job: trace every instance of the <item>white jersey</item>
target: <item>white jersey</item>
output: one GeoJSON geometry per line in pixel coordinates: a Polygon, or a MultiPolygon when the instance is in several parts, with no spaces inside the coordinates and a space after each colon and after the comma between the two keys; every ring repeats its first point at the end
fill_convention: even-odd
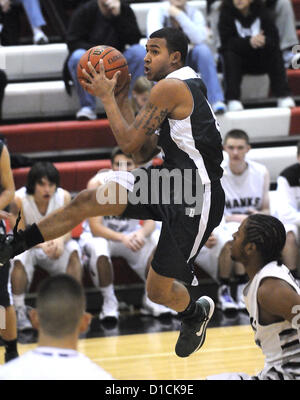
{"type": "MultiPolygon", "coordinates": [[[[104,226],[113,230],[116,232],[129,233],[133,232],[141,228],[139,220],[116,216],[103,216],[102,221],[104,226]]],[[[99,172],[92,178],[100,183],[98,185],[102,185],[110,179],[112,171],[107,171],[99,172]]],[[[91,234],[91,233],[88,221],[87,220],[83,222],[83,234],[91,234]]]]}
{"type": "Polygon", "coordinates": [[[39,347],[34,350],[28,352],[18,358],[11,361],[3,366],[0,366],[0,380],[113,380],[112,376],[84,355],[74,350],[49,347],[39,347]]]}
{"type": "Polygon", "coordinates": [[[264,183],[267,170],[265,166],[259,163],[250,160],[246,162],[248,166],[244,172],[240,175],[233,174],[229,166],[229,161],[225,161],[222,165],[224,172],[221,182],[225,193],[225,208],[224,213],[225,215],[240,214],[247,214],[249,209],[261,210],[262,206],[264,191],[264,183]]]}
{"type": "Polygon", "coordinates": [[[271,262],[262,268],[247,285],[244,290],[245,303],[250,316],[250,322],[255,334],[255,341],[265,355],[266,367],[270,372],[270,366],[275,368],[280,367],[280,370],[287,374],[291,373],[297,375],[300,379],[300,330],[294,328],[289,321],[285,321],[274,323],[267,325],[261,325],[259,322],[259,309],[257,299],[257,292],[262,280],[267,277],[274,277],[286,281],[300,295],[300,289],[296,282],[289,272],[288,268],[283,265],[278,267],[277,262],[271,262]]]}
{"type": "Polygon", "coordinates": [[[42,215],[39,211],[33,196],[26,193],[26,187],[23,187],[16,191],[16,196],[22,199],[22,208],[26,226],[34,223],[38,223],[44,216],[49,214],[55,210],[63,206],[64,204],[64,190],[58,187],[53,196],[50,198],[48,207],[45,215],[42,215]]]}

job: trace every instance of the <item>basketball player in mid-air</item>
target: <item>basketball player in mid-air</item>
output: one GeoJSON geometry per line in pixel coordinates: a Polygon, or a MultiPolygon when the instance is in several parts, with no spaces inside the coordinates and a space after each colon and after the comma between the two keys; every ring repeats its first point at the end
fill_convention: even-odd
{"type": "Polygon", "coordinates": [[[147,294],[152,301],[174,309],[182,320],[181,328],[175,351],[178,356],[186,357],[198,350],[204,343],[207,325],[214,311],[214,303],[209,297],[203,296],[196,300],[192,299],[186,286],[199,284],[193,268],[193,261],[215,227],[220,223],[224,209],[224,193],[220,183],[222,172],[220,165],[223,159],[221,138],[215,117],[206,98],[206,89],[200,77],[190,67],[184,67],[188,46],[187,38],[179,29],[165,28],[151,34],[146,45],[145,74],[148,79],[157,83],[152,89],[147,103],[134,118],[128,97],[129,81],[118,93],[114,92],[119,72],[110,80],[106,78],[102,61],[99,74],[88,64],[89,71],[85,71],[86,80],[85,87],[101,99],[117,142],[125,154],[132,154],[136,162],[141,164],[149,160],[162,149],[164,153],[164,164],[158,168],[138,169],[131,172],[115,171],[109,181],[98,189],[83,191],[76,196],[72,203],[13,236],[3,237],[0,246],[0,263],[37,244],[63,235],[85,219],[96,216],[117,215],[137,219],[151,219],[163,221],[159,242],[147,278],[147,294]],[[169,182],[168,199],[164,189],[169,182]],[[170,173],[175,175],[174,181],[170,182],[170,173]],[[155,171],[160,173],[160,179],[156,179],[155,171]],[[144,197],[136,201],[139,193],[144,197]]]}
{"type": "Polygon", "coordinates": [[[253,214],[243,221],[238,230],[233,236],[231,247],[231,256],[234,261],[239,261],[245,266],[246,272],[249,277],[249,281],[244,290],[245,303],[250,316],[250,322],[255,334],[255,342],[261,349],[265,357],[265,366],[256,376],[250,376],[244,373],[225,373],[207,377],[210,380],[300,380],[300,288],[287,267],[282,264],[281,255],[286,239],[286,234],[284,226],[277,218],[262,214],[253,214]]]}

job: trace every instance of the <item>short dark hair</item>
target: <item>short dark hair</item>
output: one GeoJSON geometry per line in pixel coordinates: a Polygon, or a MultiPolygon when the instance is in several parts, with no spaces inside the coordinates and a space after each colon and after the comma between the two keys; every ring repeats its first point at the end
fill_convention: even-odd
{"type": "Polygon", "coordinates": [[[77,327],[82,316],[85,310],[86,303],[83,289],[79,282],[69,275],[65,274],[60,274],[46,279],[39,285],[37,296],[37,311],[38,313],[40,326],[43,332],[48,335],[55,338],[62,338],[73,333],[77,327]]]}
{"type": "Polygon", "coordinates": [[[235,129],[228,131],[224,138],[224,145],[229,138],[237,139],[241,139],[245,140],[248,145],[250,145],[250,140],[248,135],[245,131],[239,129],[235,129]]]}
{"type": "Polygon", "coordinates": [[[115,157],[119,155],[123,155],[127,157],[128,158],[132,159],[132,155],[128,154],[125,154],[120,147],[117,146],[112,150],[110,158],[112,163],[114,162],[115,157]]]}
{"type": "Polygon", "coordinates": [[[168,28],[163,28],[156,31],[152,33],[149,37],[150,38],[163,38],[166,40],[167,48],[169,52],[169,54],[178,51],[181,53],[181,58],[184,65],[186,60],[188,49],[188,39],[186,35],[180,30],[175,28],[171,28],[167,27],[168,28]]]}
{"type": "Polygon", "coordinates": [[[57,188],[58,187],[60,182],[60,178],[59,173],[55,166],[50,162],[36,162],[31,168],[29,172],[27,177],[26,192],[29,194],[34,194],[35,188],[36,183],[40,182],[43,178],[47,178],[50,182],[55,184],[57,188]]]}
{"type": "Polygon", "coordinates": [[[282,258],[281,253],[284,247],[286,240],[286,232],[284,226],[281,221],[274,217],[269,215],[259,214],[254,214],[247,217],[245,228],[245,239],[244,244],[249,243],[254,243],[263,260],[265,265],[272,261],[277,261],[278,265],[282,265],[282,258]]]}

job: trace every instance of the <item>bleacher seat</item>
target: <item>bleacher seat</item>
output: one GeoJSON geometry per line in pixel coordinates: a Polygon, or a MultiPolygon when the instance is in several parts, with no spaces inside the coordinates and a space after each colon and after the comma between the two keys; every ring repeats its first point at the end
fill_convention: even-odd
{"type": "Polygon", "coordinates": [[[38,79],[61,78],[63,64],[68,54],[67,45],[64,43],[57,43],[53,44],[47,44],[42,46],[38,45],[6,46],[1,46],[1,56],[4,61],[8,79],[11,81],[16,80],[21,81],[19,80],[25,81],[31,79],[37,80],[38,79]]]}

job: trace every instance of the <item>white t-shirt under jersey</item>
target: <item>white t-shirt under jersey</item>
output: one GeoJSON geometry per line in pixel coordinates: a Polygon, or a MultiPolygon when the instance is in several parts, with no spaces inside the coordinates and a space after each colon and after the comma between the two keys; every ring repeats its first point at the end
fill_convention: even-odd
{"type": "Polygon", "coordinates": [[[29,351],[20,357],[9,362],[3,366],[0,366],[0,380],[110,380],[114,379],[110,374],[93,362],[86,356],[74,350],[49,347],[37,347],[35,350],[29,351]]]}

